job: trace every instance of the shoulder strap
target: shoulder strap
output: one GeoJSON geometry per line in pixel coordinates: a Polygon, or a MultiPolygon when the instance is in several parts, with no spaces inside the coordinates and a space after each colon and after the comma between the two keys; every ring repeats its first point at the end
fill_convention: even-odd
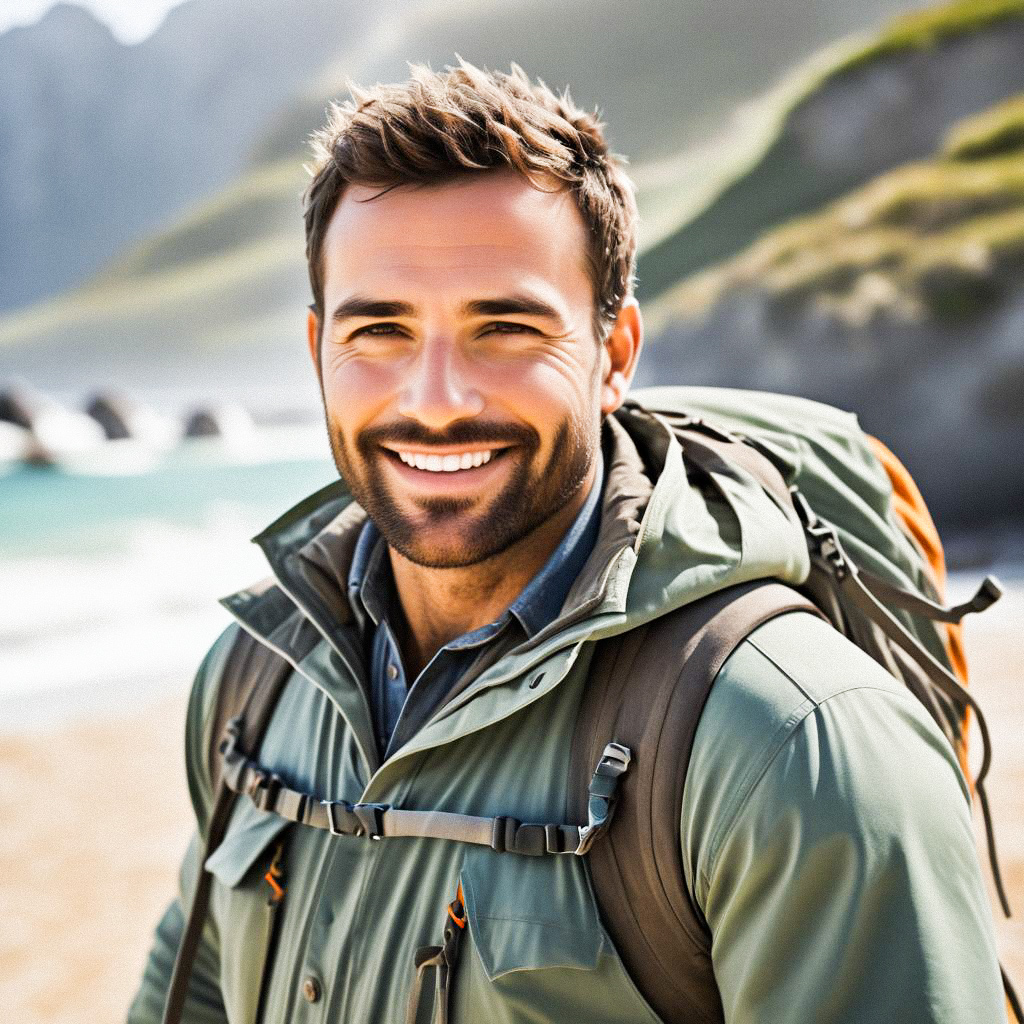
{"type": "Polygon", "coordinates": [[[679,831],[683,789],[697,725],[717,673],[733,650],[758,625],[788,611],[820,612],[804,597],[781,583],[763,580],[728,588],[598,646],[574,737],[571,755],[570,820],[586,816],[587,785],[592,767],[607,742],[612,739],[632,749],[632,769],[622,777],[616,814],[606,836],[589,852],[590,873],[603,921],[631,977],[654,1010],[669,1024],[700,1024],[723,1021],[723,1013],[710,962],[710,934],[684,880],[679,831]]]}
{"type": "Polygon", "coordinates": [[[292,669],[288,663],[241,628],[225,660],[225,667],[218,684],[208,760],[215,793],[195,890],[176,958],[165,1005],[163,1024],[181,1024],[192,968],[197,953],[206,919],[211,889],[212,877],[203,865],[223,840],[236,795],[224,782],[219,750],[229,722],[237,723],[243,750],[255,753],[292,669]]]}

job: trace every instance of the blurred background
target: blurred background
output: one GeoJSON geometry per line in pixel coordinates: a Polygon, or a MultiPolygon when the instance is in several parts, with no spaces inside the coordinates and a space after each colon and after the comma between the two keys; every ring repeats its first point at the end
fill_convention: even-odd
{"type": "MultiPolygon", "coordinates": [[[[0,1003],[18,1024],[120,1019],[133,992],[152,928],[168,897],[190,827],[180,744],[187,685],[205,649],[228,620],[215,600],[266,573],[247,539],[301,497],[334,478],[304,337],[308,296],[301,215],[308,138],[347,83],[404,79],[408,60],[444,66],[458,55],[503,70],[512,61],[602,112],[615,150],[628,155],[643,218],[638,291],[650,328],[638,384],[696,383],[794,392],[851,409],[904,460],[921,486],[947,543],[955,595],[995,569],[1011,593],[966,632],[974,682],[994,732],[996,824],[1011,894],[1024,911],[1024,645],[1021,641],[1024,509],[1024,0],[977,0],[936,6],[897,0],[427,0],[94,0],[80,4],[6,0],[0,8],[0,814],[0,1003]]],[[[1024,980],[1024,930],[1014,922],[998,926],[1006,963],[1024,980]]]]}

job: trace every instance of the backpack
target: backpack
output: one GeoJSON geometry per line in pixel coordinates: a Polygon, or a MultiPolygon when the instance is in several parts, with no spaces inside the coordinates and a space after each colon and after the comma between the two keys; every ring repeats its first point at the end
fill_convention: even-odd
{"type": "MultiPolygon", "coordinates": [[[[772,580],[729,587],[619,636],[598,641],[573,740],[570,762],[570,811],[580,824],[520,822],[504,815],[488,818],[321,800],[292,790],[252,759],[291,671],[286,661],[240,630],[220,681],[209,757],[216,794],[201,864],[222,841],[236,796],[244,793],[262,809],[342,836],[433,836],[523,855],[585,854],[603,923],[642,995],[667,1023],[724,1020],[710,964],[710,933],[684,882],[678,829],[685,774],[700,716],[718,671],[737,645],[757,626],[782,613],[798,610],[822,616],[907,685],[949,739],[967,778],[967,727],[972,713],[982,738],[982,760],[971,789],[982,810],[992,874],[1003,910],[1009,915],[984,785],[991,758],[986,721],[968,691],[960,621],[967,613],[982,611],[1000,597],[999,584],[989,576],[970,600],[951,609],[941,605],[944,582],[943,550],[926,505],[907,471],[880,442],[862,433],[853,415],[801,398],[708,388],[657,388],[638,393],[614,414],[630,433],[650,430],[653,416],[669,426],[681,444],[688,469],[700,487],[757,484],[803,523],[812,570],[798,591],[772,580]]],[[[212,875],[201,871],[169,988],[163,1024],[179,1024],[206,914],[212,875]]],[[[415,1020],[425,971],[435,969],[439,1020],[447,1020],[447,988],[464,920],[459,896],[451,905],[442,945],[419,950],[408,1020],[415,1020]]],[[[1004,970],[1003,983],[1012,1020],[1024,1024],[1019,1001],[1004,970]]]]}

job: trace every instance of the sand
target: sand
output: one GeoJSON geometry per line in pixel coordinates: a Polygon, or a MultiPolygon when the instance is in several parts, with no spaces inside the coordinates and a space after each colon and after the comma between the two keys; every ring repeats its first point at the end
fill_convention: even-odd
{"type": "MultiPolygon", "coordinates": [[[[30,734],[0,737],[0,921],[0,1002],[4,1019],[22,1024],[88,1024],[122,1020],[137,983],[154,927],[173,891],[178,863],[190,832],[190,808],[184,781],[181,744],[185,694],[165,695],[138,708],[30,734]]],[[[1021,635],[1024,597],[1015,596],[994,607],[968,634],[974,690],[986,710],[996,749],[990,788],[1004,871],[1013,905],[1024,915],[1024,662],[1021,635]]],[[[1019,988],[1024,988],[1024,920],[1002,922],[993,896],[1001,954],[1019,988]]]]}

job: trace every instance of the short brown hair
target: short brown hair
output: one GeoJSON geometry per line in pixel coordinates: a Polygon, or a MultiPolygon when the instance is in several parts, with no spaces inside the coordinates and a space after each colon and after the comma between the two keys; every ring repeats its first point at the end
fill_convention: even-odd
{"type": "Polygon", "coordinates": [[[462,60],[442,73],[414,64],[407,83],[377,86],[367,90],[351,87],[352,99],[330,107],[328,124],[313,136],[314,159],[311,182],[305,196],[306,253],[315,311],[323,315],[323,282],[322,249],[327,226],[348,184],[357,184],[384,190],[404,184],[435,184],[461,174],[511,166],[541,189],[558,182],[574,196],[589,235],[587,262],[595,293],[595,331],[601,338],[611,326],[632,287],[636,255],[637,214],[633,188],[620,159],[609,152],[598,116],[577,108],[567,92],[557,96],[542,82],[535,83],[514,63],[509,73],[483,71],[462,60]]]}

